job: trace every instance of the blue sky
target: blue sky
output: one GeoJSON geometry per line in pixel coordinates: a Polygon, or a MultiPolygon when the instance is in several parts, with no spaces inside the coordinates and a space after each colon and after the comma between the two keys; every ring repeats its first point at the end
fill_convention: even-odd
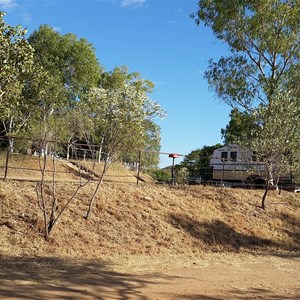
{"type": "MultiPolygon", "coordinates": [[[[13,25],[19,24],[27,28],[29,34],[43,24],[48,24],[62,34],[70,32],[86,39],[94,45],[98,59],[108,72],[117,66],[126,65],[131,72],[135,71],[140,72],[143,77],[154,82],[156,87],[152,96],[167,112],[167,117],[162,121],[158,121],[162,132],[162,152],[171,152],[186,154],[205,145],[212,145],[221,141],[220,129],[226,126],[229,120],[230,108],[215,98],[213,91],[209,91],[207,82],[203,77],[210,58],[217,60],[228,51],[227,47],[217,40],[213,35],[210,30],[202,26],[197,27],[194,21],[190,18],[190,14],[197,10],[197,0],[0,0],[0,8],[7,12],[5,19],[8,24],[13,25]]],[[[161,157],[161,166],[169,164],[171,159],[161,157]]]]}

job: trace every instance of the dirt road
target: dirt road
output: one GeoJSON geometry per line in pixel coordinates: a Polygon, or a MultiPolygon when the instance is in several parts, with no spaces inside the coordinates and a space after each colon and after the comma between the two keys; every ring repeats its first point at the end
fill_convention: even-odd
{"type": "Polygon", "coordinates": [[[300,255],[262,256],[226,254],[212,254],[197,258],[176,256],[172,257],[144,257],[140,256],[123,258],[105,259],[101,261],[73,261],[52,257],[0,257],[0,299],[79,299],[138,299],[142,300],[151,299],[208,299],[212,300],[223,299],[300,299],[300,255]]]}

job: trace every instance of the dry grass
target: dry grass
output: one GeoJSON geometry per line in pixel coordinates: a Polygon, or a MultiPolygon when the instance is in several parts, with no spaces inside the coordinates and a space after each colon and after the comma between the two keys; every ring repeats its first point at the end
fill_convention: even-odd
{"type": "MultiPolygon", "coordinates": [[[[47,158],[45,177],[46,180],[51,180],[53,176],[53,172],[55,169],[55,180],[62,180],[75,181],[80,179],[80,177],[87,179],[91,175],[78,168],[78,164],[97,174],[101,174],[103,169],[103,163],[94,163],[89,160],[77,160],[79,161],[72,160],[69,162],[56,158],[53,165],[52,157],[47,158]]],[[[31,155],[33,156],[14,153],[10,157],[7,177],[8,179],[27,180],[40,180],[41,176],[41,168],[43,163],[42,158],[40,161],[38,156],[31,155]]],[[[126,182],[136,183],[137,179],[136,177],[137,173],[126,169],[119,163],[115,163],[112,167],[108,169],[104,178],[104,181],[111,182],[126,182]]],[[[5,152],[0,152],[0,177],[4,178],[6,154],[5,152]]],[[[145,174],[141,174],[140,179],[141,182],[153,182],[153,179],[149,176],[145,174]]],[[[97,180],[96,175],[93,179],[97,180]]]]}
{"type": "MultiPolygon", "coordinates": [[[[259,190],[220,189],[200,186],[178,186],[156,185],[151,183],[136,185],[136,178],[131,174],[132,181],[116,182],[105,181],[96,200],[91,218],[87,222],[83,217],[96,182],[91,183],[83,188],[53,230],[50,241],[44,242],[42,214],[37,205],[35,182],[9,180],[5,182],[0,180],[0,250],[2,287],[0,298],[71,299],[126,299],[159,299],[233,298],[237,295],[242,299],[255,299],[258,295],[263,299],[296,299],[299,294],[298,262],[300,247],[300,194],[284,192],[280,195],[271,190],[267,202],[267,210],[263,211],[259,206],[263,191],[259,190]],[[276,256],[252,254],[281,254],[276,256]]],[[[61,173],[56,188],[60,210],[78,184],[78,173],[61,173]]],[[[130,173],[119,165],[109,170],[127,178],[130,173]]],[[[33,174],[24,171],[17,174],[21,179],[33,178],[33,174]]],[[[47,197],[51,201],[51,182],[46,182],[47,197]]],[[[65,168],[62,161],[56,168],[65,168]]],[[[33,160],[25,165],[35,164],[33,160]]]]}
{"type": "MultiPolygon", "coordinates": [[[[287,192],[278,195],[275,191],[270,191],[266,212],[259,208],[262,191],[231,189],[222,190],[213,187],[193,186],[176,187],[150,184],[137,186],[132,183],[104,183],[95,205],[91,219],[86,222],[83,218],[89,198],[96,183],[89,184],[82,190],[53,231],[50,242],[44,242],[42,235],[42,217],[37,205],[34,183],[26,182],[9,181],[0,183],[0,254],[37,255],[97,259],[105,255],[125,256],[134,254],[157,255],[198,255],[209,252],[267,253],[272,252],[300,251],[300,195],[287,192]]],[[[57,182],[57,196],[61,204],[67,200],[76,186],[74,182],[57,182]]]]}

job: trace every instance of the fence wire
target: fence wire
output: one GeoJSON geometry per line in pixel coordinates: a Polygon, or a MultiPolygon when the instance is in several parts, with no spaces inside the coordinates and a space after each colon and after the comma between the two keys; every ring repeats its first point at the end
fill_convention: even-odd
{"type": "MultiPolygon", "coordinates": [[[[48,157],[45,169],[45,180],[52,180],[55,176],[55,180],[68,181],[66,180],[74,181],[83,179],[92,180],[98,180],[103,168],[105,160],[109,159],[106,149],[101,145],[95,145],[84,143],[69,143],[53,141],[45,141],[14,137],[12,143],[6,138],[0,138],[0,178],[17,180],[38,181],[41,179],[41,157],[48,157]]],[[[122,154],[114,165],[104,176],[104,180],[109,182],[140,183],[183,184],[195,184],[257,188],[265,186],[263,180],[259,179],[255,176],[251,177],[251,167],[253,170],[253,164],[245,163],[236,163],[233,171],[231,162],[215,163],[214,168],[207,163],[199,164],[194,168],[185,168],[179,165],[185,155],[152,151],[131,149],[125,151],[121,150],[122,154]],[[157,166],[161,162],[165,163],[165,168],[158,168],[157,166]],[[124,174],[124,167],[129,171],[124,174]]],[[[256,163],[256,167],[261,168],[261,164],[256,163]]]]}
{"type": "MultiPolygon", "coordinates": [[[[102,171],[105,160],[109,158],[105,148],[101,145],[95,145],[84,143],[68,143],[53,141],[45,141],[15,137],[10,139],[1,137],[0,140],[0,177],[7,179],[38,181],[41,177],[41,158],[48,157],[45,170],[46,180],[51,180],[55,172],[55,180],[75,180],[83,177],[88,179],[97,180],[102,171]]],[[[150,175],[154,175],[153,170],[157,169],[158,164],[161,156],[167,156],[171,154],[167,153],[161,153],[153,151],[131,149],[126,151],[121,149],[122,154],[114,165],[105,175],[104,180],[106,181],[135,183],[144,182],[154,182],[150,175]],[[121,171],[125,167],[128,171],[128,175],[121,171]],[[145,173],[150,174],[146,177],[145,173]]]]}

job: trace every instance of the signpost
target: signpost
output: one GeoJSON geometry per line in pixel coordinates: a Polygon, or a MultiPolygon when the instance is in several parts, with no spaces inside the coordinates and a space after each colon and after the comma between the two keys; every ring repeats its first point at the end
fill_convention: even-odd
{"type": "Polygon", "coordinates": [[[180,156],[177,154],[172,153],[168,155],[170,156],[168,157],[172,158],[172,162],[171,175],[171,181],[173,186],[175,183],[175,178],[174,174],[175,176],[174,170],[175,162],[175,158],[177,158],[180,156]]]}

